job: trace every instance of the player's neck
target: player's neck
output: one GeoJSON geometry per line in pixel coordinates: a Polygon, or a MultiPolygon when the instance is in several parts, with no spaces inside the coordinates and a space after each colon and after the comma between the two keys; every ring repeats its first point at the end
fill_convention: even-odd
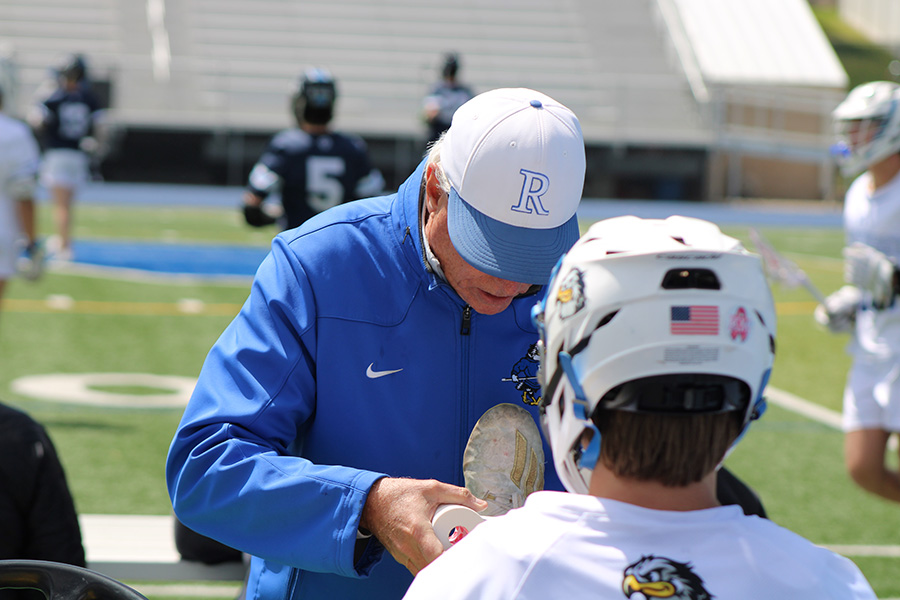
{"type": "Polygon", "coordinates": [[[877,163],[872,165],[869,169],[872,179],[872,188],[876,190],[888,184],[900,171],[900,155],[894,154],[877,163]]]}
{"type": "Polygon", "coordinates": [[[590,495],[611,499],[655,510],[686,511],[712,508],[720,505],[716,496],[716,473],[712,472],[699,482],[683,487],[669,487],[657,482],[629,479],[618,477],[598,463],[593,471],[590,484],[590,495]]]}

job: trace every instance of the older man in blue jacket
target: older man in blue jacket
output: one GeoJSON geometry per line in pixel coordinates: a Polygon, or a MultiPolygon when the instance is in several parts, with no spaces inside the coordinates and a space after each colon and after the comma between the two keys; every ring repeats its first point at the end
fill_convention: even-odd
{"type": "MultiPolygon", "coordinates": [[[[439,504],[457,503],[479,510],[486,504],[463,487],[462,450],[478,417],[499,403],[519,404],[537,416],[536,398],[522,393],[511,374],[538,338],[529,318],[538,288],[547,282],[553,265],[579,236],[576,214],[584,182],[585,152],[579,121],[569,109],[544,94],[528,89],[497,89],[477,96],[458,111],[451,127],[396,194],[337,206],[276,237],[258,272],[245,305],[209,353],[170,450],[167,467],[169,489],[177,516],[192,529],[253,555],[246,597],[287,598],[399,598],[416,573],[440,554],[442,547],[429,524],[439,504]]],[[[561,488],[550,468],[546,486],[561,488]]]]}

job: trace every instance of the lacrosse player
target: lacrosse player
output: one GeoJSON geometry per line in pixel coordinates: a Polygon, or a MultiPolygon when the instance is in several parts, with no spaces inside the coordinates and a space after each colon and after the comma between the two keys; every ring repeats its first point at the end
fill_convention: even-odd
{"type": "MultiPolygon", "coordinates": [[[[0,299],[2,299],[6,282],[18,272],[31,279],[37,278],[41,272],[43,263],[41,250],[36,237],[34,193],[40,158],[38,144],[26,124],[0,112],[0,299]]],[[[0,109],[2,109],[3,93],[0,89],[0,109]]]]}
{"type": "Polygon", "coordinates": [[[892,82],[876,81],[855,87],[832,114],[837,135],[838,162],[845,176],[858,176],[847,190],[844,207],[844,224],[847,246],[843,252],[846,285],[830,296],[816,310],[816,320],[834,332],[853,332],[848,351],[853,359],[844,392],[843,424],[845,432],[845,463],[850,476],[863,489],[889,500],[900,502],[900,472],[887,466],[886,455],[889,435],[900,431],[900,306],[896,301],[898,286],[897,262],[900,257],[900,103],[900,86],[892,82]]]}
{"type": "Polygon", "coordinates": [[[467,85],[459,81],[458,75],[460,67],[460,58],[455,52],[445,54],[441,72],[441,77],[439,81],[434,83],[423,100],[422,113],[423,118],[428,128],[428,144],[436,141],[440,136],[451,124],[453,114],[463,104],[474,96],[472,89],[467,85]]]}
{"type": "Polygon", "coordinates": [[[91,153],[96,151],[98,142],[94,134],[103,114],[99,101],[90,88],[86,62],[83,56],[77,54],[66,57],[57,70],[57,87],[51,94],[33,107],[29,119],[30,124],[43,138],[44,152],[40,175],[41,184],[50,190],[57,235],[48,240],[48,249],[55,259],[67,261],[73,258],[71,234],[72,224],[72,207],[77,190],[90,178],[91,153]]]}
{"type": "Polygon", "coordinates": [[[324,69],[315,68],[305,71],[291,99],[291,109],[297,125],[275,134],[251,171],[243,200],[243,214],[248,225],[259,227],[278,223],[283,230],[296,227],[313,215],[338,204],[381,193],[384,183],[380,170],[372,168],[365,143],[361,138],[332,130],[331,125],[337,99],[337,87],[333,76],[324,69]],[[280,197],[282,212],[267,211],[264,200],[275,191],[280,197]]]}
{"type": "Polygon", "coordinates": [[[856,565],[765,519],[744,515],[737,506],[721,506],[715,492],[717,467],[766,406],[762,394],[774,362],[776,310],[759,260],[709,222],[682,217],[650,221],[628,216],[596,223],[564,257],[534,313],[543,344],[540,373],[543,397],[541,421],[550,444],[557,472],[570,493],[539,491],[529,496],[522,508],[486,520],[417,575],[405,596],[406,600],[532,598],[663,598],[688,600],[781,598],[817,600],[822,598],[875,599],[874,593],[856,565]]]}

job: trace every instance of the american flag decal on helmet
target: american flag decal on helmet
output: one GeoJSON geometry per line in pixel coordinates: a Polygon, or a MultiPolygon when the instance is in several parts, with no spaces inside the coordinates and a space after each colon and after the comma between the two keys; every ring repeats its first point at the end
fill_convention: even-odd
{"type": "Polygon", "coordinates": [[[692,305],[681,305],[679,306],[671,306],[670,321],[670,332],[674,335],[719,335],[719,312],[717,306],[692,305]]]}

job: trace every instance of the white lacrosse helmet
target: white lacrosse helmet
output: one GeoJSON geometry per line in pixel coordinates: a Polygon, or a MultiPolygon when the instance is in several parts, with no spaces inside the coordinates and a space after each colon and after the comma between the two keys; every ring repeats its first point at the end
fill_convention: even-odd
{"type": "Polygon", "coordinates": [[[541,334],[542,425],[548,438],[559,477],[569,491],[587,494],[591,470],[598,459],[599,435],[590,417],[599,404],[605,409],[672,414],[716,413],[744,410],[744,428],[766,408],[762,395],[773,363],[776,326],[774,302],[759,257],[746,251],[737,239],[724,235],[714,223],[675,215],[663,220],[626,216],[601,221],[593,225],[558,263],[543,300],[534,308],[533,316],[541,334]],[[584,448],[583,437],[593,431],[592,443],[584,448]]]}
{"type": "Polygon", "coordinates": [[[856,86],[832,113],[836,140],[832,150],[844,176],[853,176],[863,171],[892,154],[900,151],[900,111],[897,104],[900,99],[900,87],[896,83],[884,81],[875,81],[856,86]]]}

